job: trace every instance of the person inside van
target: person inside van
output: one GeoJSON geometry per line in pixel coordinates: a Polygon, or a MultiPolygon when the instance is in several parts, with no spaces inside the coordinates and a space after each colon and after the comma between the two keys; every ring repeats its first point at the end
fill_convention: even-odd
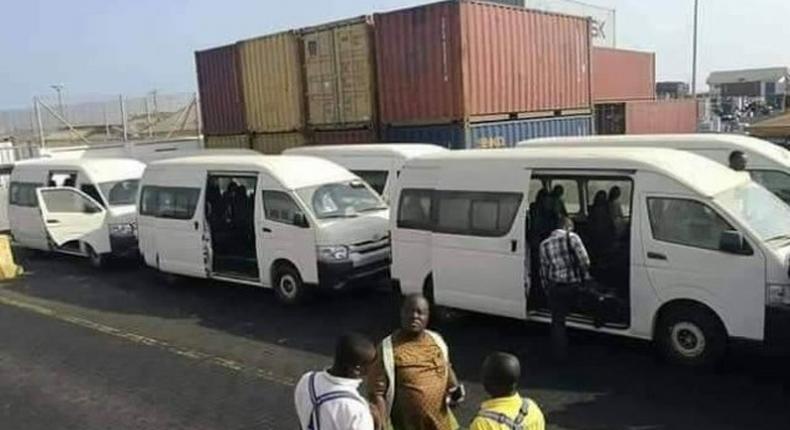
{"type": "Polygon", "coordinates": [[[558,361],[567,361],[567,345],[566,318],[578,295],[584,281],[589,275],[590,261],[587,251],[581,239],[573,230],[573,222],[567,217],[561,217],[555,229],[548,238],[540,244],[540,268],[541,282],[547,293],[552,316],[551,331],[553,354],[558,361]]]}
{"type": "Polygon", "coordinates": [[[622,192],[621,188],[618,186],[612,186],[608,196],[609,214],[615,229],[614,233],[616,238],[620,238],[624,232],[626,221],[622,206],[621,198],[622,192]]]}
{"type": "Polygon", "coordinates": [[[743,151],[737,150],[730,153],[729,158],[729,167],[736,171],[745,171],[748,163],[748,159],[746,154],[743,151]]]}
{"type": "Polygon", "coordinates": [[[568,216],[565,204],[563,199],[564,197],[564,187],[560,185],[556,185],[552,190],[550,197],[553,212],[561,217],[568,216]]]}
{"type": "Polygon", "coordinates": [[[603,259],[608,255],[612,247],[615,236],[615,224],[610,212],[610,203],[608,199],[606,191],[600,190],[594,196],[593,204],[589,209],[588,229],[589,245],[589,250],[593,261],[597,264],[603,263],[603,259]]]}

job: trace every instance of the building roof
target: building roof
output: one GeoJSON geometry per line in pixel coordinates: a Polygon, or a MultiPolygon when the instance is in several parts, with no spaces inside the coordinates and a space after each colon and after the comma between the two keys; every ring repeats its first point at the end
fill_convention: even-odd
{"type": "Polygon", "coordinates": [[[775,82],[781,79],[790,77],[790,69],[787,67],[774,67],[770,68],[764,68],[726,71],[717,71],[710,74],[707,80],[707,85],[716,85],[729,84],[743,82],[753,82],[758,81],[775,82]]]}
{"type": "Polygon", "coordinates": [[[427,154],[438,152],[448,151],[448,149],[438,145],[430,144],[404,143],[390,143],[388,144],[364,144],[330,145],[304,146],[287,149],[283,154],[294,155],[307,155],[328,156],[332,155],[359,156],[380,156],[397,157],[405,159],[427,154]]]}
{"type": "Polygon", "coordinates": [[[295,189],[329,183],[358,179],[351,172],[330,161],[314,157],[286,155],[269,155],[238,153],[230,153],[222,150],[220,154],[205,151],[196,155],[152,162],[149,166],[150,171],[163,171],[179,166],[189,166],[206,168],[210,170],[220,170],[237,172],[248,170],[268,172],[287,189],[295,189]]]}
{"type": "Polygon", "coordinates": [[[572,169],[642,170],[658,173],[672,178],[703,195],[712,197],[721,192],[749,181],[748,174],[736,172],[707,158],[692,153],[670,149],[651,148],[575,147],[551,148],[545,147],[535,148],[521,147],[515,148],[490,150],[490,149],[451,151],[424,156],[408,161],[406,166],[423,167],[431,167],[439,165],[456,164],[463,168],[478,169],[495,169],[510,166],[514,163],[523,163],[524,168],[557,170],[572,169]]]}

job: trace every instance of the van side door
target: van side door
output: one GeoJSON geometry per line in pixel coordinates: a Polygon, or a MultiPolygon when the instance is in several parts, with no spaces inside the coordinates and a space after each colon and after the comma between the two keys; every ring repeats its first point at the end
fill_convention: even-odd
{"type": "Polygon", "coordinates": [[[47,232],[49,237],[56,246],[60,247],[69,242],[79,241],[89,243],[97,253],[105,253],[109,248],[109,233],[106,221],[107,213],[101,205],[88,195],[76,189],[68,187],[61,188],[55,187],[44,187],[36,190],[39,205],[47,232]]]}
{"type": "Polygon", "coordinates": [[[433,200],[436,221],[432,236],[432,248],[433,286],[436,303],[457,308],[516,318],[526,318],[524,269],[526,256],[525,225],[526,214],[525,197],[529,183],[530,171],[512,165],[497,169],[491,168],[471,176],[468,169],[457,166],[442,169],[433,200]]]}
{"type": "Polygon", "coordinates": [[[9,189],[8,212],[9,226],[16,242],[29,248],[41,250],[49,250],[47,235],[39,205],[36,189],[42,187],[42,183],[13,180],[13,175],[9,189]]]}

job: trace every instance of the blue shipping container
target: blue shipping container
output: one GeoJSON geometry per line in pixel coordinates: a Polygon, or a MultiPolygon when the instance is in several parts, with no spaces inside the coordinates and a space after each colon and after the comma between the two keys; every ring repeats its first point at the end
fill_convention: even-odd
{"type": "Polygon", "coordinates": [[[383,131],[383,139],[387,142],[410,142],[433,143],[453,149],[491,148],[514,147],[518,142],[534,138],[568,136],[584,136],[592,134],[592,116],[571,116],[569,117],[559,117],[482,123],[433,125],[388,127],[383,131]]]}

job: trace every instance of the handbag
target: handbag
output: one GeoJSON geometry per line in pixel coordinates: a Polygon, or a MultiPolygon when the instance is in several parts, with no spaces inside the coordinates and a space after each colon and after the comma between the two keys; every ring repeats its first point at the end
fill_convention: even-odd
{"type": "Polygon", "coordinates": [[[597,328],[603,326],[610,313],[609,311],[615,306],[616,296],[612,293],[606,291],[605,287],[589,276],[583,268],[575,251],[571,245],[570,234],[570,230],[566,230],[566,244],[571,262],[570,266],[580,280],[577,295],[576,306],[579,312],[592,316],[593,320],[593,325],[597,328]]]}

